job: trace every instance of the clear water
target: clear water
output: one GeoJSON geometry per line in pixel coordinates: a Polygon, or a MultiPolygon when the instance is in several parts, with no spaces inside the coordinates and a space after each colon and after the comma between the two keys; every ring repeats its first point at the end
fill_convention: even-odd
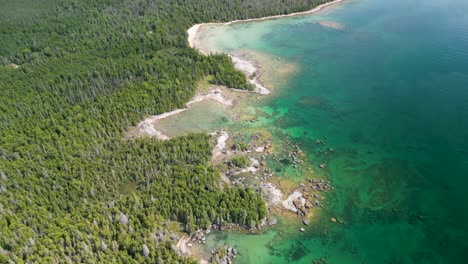
{"type": "MultiPolygon", "coordinates": [[[[468,202],[466,198],[468,183],[468,0],[357,0],[347,2],[313,15],[206,28],[203,32],[204,44],[214,50],[228,52],[234,54],[247,51],[259,52],[298,65],[299,70],[286,83],[282,82],[273,95],[253,105],[254,110],[262,114],[259,124],[281,132],[288,132],[307,154],[308,161],[315,166],[322,163],[327,163],[326,173],[336,189],[329,195],[327,205],[313,220],[304,233],[298,231],[301,224],[282,219],[278,225],[259,235],[251,235],[240,233],[216,233],[208,237],[207,249],[227,243],[238,248],[240,252],[238,263],[308,263],[323,257],[329,263],[465,263],[468,256],[468,202]],[[326,140],[327,146],[318,146],[312,142],[317,139],[326,140]],[[343,220],[344,224],[330,223],[330,216],[343,220]],[[333,153],[323,154],[328,147],[335,149],[333,153]]],[[[273,80],[275,76],[263,76],[273,80]]]]}

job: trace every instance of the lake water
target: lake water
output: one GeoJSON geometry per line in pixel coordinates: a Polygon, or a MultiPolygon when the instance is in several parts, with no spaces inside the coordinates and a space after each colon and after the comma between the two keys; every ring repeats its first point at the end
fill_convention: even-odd
{"type": "Polygon", "coordinates": [[[468,148],[468,0],[358,0],[346,2],[313,15],[205,28],[203,44],[211,49],[236,54],[248,52],[268,55],[276,60],[297,66],[286,82],[283,76],[275,81],[275,71],[281,71],[281,65],[262,76],[272,84],[277,83],[274,93],[250,107],[261,116],[260,124],[280,133],[288,133],[307,155],[308,161],[316,167],[324,162],[327,166],[324,172],[331,180],[335,190],[328,195],[326,205],[302,234],[299,230],[301,224],[283,219],[274,227],[258,235],[220,232],[207,237],[207,250],[226,243],[239,249],[238,263],[307,263],[323,258],[329,263],[465,263],[468,255],[468,148]],[[335,217],[344,223],[331,223],[329,217],[335,217]],[[318,145],[313,142],[318,139],[326,141],[326,145],[318,145]]]}

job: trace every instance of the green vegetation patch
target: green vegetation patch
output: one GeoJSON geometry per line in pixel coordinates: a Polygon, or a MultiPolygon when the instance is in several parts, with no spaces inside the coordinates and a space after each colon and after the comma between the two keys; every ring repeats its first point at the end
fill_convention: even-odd
{"type": "Polygon", "coordinates": [[[250,163],[248,157],[246,156],[240,155],[236,155],[227,162],[227,165],[230,167],[246,168],[250,163]]]}

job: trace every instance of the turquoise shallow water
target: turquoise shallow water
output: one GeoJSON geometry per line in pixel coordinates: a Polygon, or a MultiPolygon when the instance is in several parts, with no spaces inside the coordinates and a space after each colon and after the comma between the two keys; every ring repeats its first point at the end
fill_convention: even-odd
{"type": "Polygon", "coordinates": [[[268,116],[270,124],[284,132],[288,132],[307,154],[310,162],[315,165],[326,163],[328,176],[336,190],[330,194],[328,204],[307,229],[305,234],[297,232],[299,225],[283,222],[261,235],[248,235],[236,233],[216,233],[208,237],[208,248],[227,243],[236,247],[240,250],[239,263],[307,263],[323,257],[330,263],[465,263],[468,256],[468,202],[466,197],[468,180],[468,0],[417,0],[411,1],[355,0],[313,15],[210,28],[206,31],[205,41],[212,49],[234,53],[247,49],[269,54],[299,65],[301,70],[285,85],[255,108],[268,116]],[[333,224],[328,220],[333,216],[343,220],[345,224],[333,224]],[[323,21],[333,21],[340,29],[324,26],[323,21]],[[312,142],[317,139],[326,140],[327,146],[318,146],[312,142]],[[323,151],[331,147],[336,151],[327,154],[323,151]]]}

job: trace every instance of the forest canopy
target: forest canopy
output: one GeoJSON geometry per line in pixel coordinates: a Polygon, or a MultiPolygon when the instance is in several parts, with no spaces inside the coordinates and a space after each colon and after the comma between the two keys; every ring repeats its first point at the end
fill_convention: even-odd
{"type": "Polygon", "coordinates": [[[0,0],[0,127],[0,263],[54,263],[59,262],[114,263],[158,263],[195,262],[174,252],[169,227],[170,222],[180,222],[184,231],[191,233],[212,224],[236,223],[246,226],[258,225],[267,212],[261,195],[250,189],[220,185],[219,172],[209,164],[212,147],[208,135],[197,134],[162,142],[149,138],[124,141],[123,132],[147,116],[161,113],[182,107],[195,94],[197,81],[208,75],[215,76],[214,82],[236,88],[251,89],[244,76],[233,67],[229,57],[221,54],[205,56],[188,47],[186,30],[195,23],[223,21],[302,11],[327,1],[288,0],[96,0],[0,0]]]}

